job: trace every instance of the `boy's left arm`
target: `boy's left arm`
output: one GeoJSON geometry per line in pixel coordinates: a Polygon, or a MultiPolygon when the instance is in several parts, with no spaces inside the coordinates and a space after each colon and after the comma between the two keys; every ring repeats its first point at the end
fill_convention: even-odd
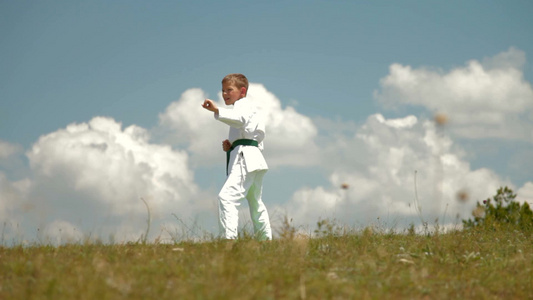
{"type": "Polygon", "coordinates": [[[218,108],[214,101],[209,99],[205,99],[202,107],[208,110],[213,112],[216,119],[225,123],[233,127],[242,127],[245,122],[245,118],[241,110],[236,108],[232,109],[218,108]]]}
{"type": "Polygon", "coordinates": [[[220,121],[232,127],[237,128],[243,127],[245,124],[248,117],[249,119],[249,113],[245,107],[234,106],[233,109],[221,108],[218,109],[218,113],[215,113],[215,118],[220,121]]]}

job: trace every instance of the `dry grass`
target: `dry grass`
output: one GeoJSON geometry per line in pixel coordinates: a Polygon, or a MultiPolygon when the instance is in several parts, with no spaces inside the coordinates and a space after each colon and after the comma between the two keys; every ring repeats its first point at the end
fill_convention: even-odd
{"type": "Polygon", "coordinates": [[[314,238],[290,234],[270,242],[259,242],[246,238],[233,242],[215,240],[201,243],[184,242],[172,245],[154,244],[135,244],[113,245],[90,244],[68,245],[58,247],[44,246],[0,248],[0,299],[462,299],[533,299],[533,240],[532,234],[509,230],[489,231],[457,231],[444,234],[421,235],[411,234],[375,233],[371,229],[358,232],[345,233],[322,231],[314,238]]]}

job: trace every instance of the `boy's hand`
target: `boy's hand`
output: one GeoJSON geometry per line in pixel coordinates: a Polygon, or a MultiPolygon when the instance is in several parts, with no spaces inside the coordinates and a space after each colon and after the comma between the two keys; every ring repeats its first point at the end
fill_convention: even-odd
{"type": "Polygon", "coordinates": [[[208,110],[213,112],[218,113],[218,108],[214,102],[215,101],[213,101],[209,99],[205,99],[203,105],[202,103],[202,107],[208,110]]]}
{"type": "Polygon", "coordinates": [[[229,151],[231,147],[231,142],[227,139],[222,142],[222,147],[225,152],[229,151]]]}

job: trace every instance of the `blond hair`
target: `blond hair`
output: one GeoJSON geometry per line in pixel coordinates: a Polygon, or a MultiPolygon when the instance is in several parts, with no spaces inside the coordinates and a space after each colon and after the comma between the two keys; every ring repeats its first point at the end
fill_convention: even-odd
{"type": "Polygon", "coordinates": [[[225,76],[222,81],[222,84],[227,83],[234,84],[237,88],[241,89],[239,88],[245,87],[246,89],[246,94],[248,90],[248,84],[249,86],[248,80],[245,75],[237,73],[233,73],[225,76]]]}

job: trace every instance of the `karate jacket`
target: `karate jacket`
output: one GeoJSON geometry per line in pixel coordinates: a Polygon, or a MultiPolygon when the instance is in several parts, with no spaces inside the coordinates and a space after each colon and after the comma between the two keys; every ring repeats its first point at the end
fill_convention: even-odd
{"type": "Polygon", "coordinates": [[[263,146],[263,140],[265,136],[265,124],[263,118],[251,101],[246,98],[242,98],[233,104],[233,109],[223,108],[219,108],[219,113],[214,115],[216,119],[230,126],[228,139],[232,144],[235,140],[242,139],[251,139],[258,142],[258,147],[252,146],[245,146],[239,145],[230,153],[230,157],[228,169],[229,171],[235,163],[235,158],[242,153],[244,160],[247,173],[259,170],[267,170],[268,166],[262,154],[263,146]]]}

